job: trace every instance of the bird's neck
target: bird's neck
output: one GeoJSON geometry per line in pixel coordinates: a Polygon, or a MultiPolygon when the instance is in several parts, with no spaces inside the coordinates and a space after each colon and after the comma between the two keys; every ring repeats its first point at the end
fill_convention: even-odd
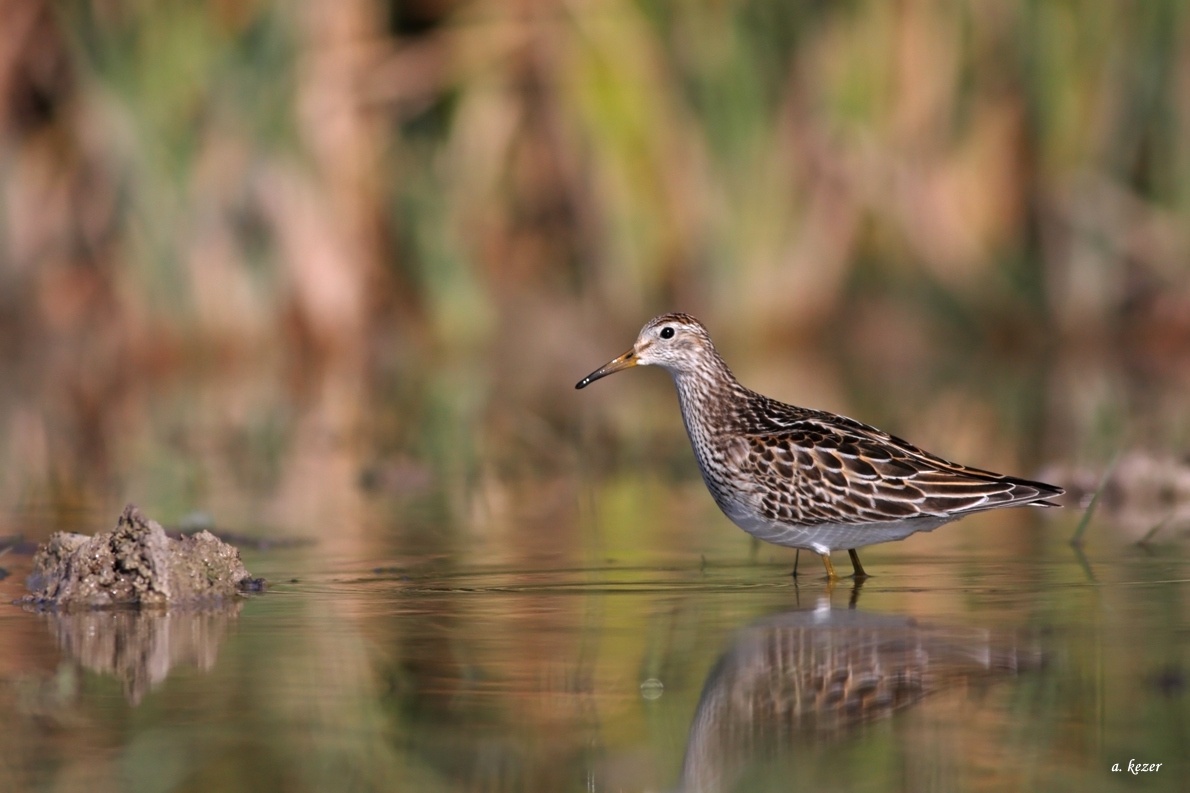
{"type": "Polygon", "coordinates": [[[747,391],[736,379],[726,364],[717,353],[712,352],[696,366],[682,371],[671,371],[677,389],[683,418],[689,435],[696,446],[713,429],[731,425],[731,416],[725,415],[747,391]]]}

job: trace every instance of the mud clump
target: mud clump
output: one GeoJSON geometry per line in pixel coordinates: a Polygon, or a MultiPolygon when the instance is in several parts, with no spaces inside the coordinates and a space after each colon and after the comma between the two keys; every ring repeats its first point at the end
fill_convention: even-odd
{"type": "Polygon", "coordinates": [[[176,539],[169,537],[159,523],[147,519],[134,504],[127,505],[113,531],[92,536],[60,532],[38,549],[27,585],[31,593],[16,603],[38,609],[71,610],[129,607],[152,608],[188,607],[201,608],[226,604],[242,593],[263,591],[264,579],[253,579],[240,560],[239,550],[205,531],[176,539]]]}

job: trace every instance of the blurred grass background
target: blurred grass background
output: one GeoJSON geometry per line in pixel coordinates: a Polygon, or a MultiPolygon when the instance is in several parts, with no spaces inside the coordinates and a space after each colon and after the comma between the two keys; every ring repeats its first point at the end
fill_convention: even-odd
{"type": "MultiPolygon", "coordinates": [[[[6,720],[4,759],[62,757],[61,789],[120,789],[185,757],[212,758],[206,789],[262,778],[276,788],[343,786],[361,765],[385,784],[432,770],[446,781],[512,779],[505,789],[567,789],[593,723],[618,750],[652,735],[665,752],[637,754],[623,776],[672,784],[702,677],[741,623],[790,604],[789,592],[700,594],[699,559],[726,582],[787,580],[784,549],[756,549],[717,512],[695,469],[669,384],[659,372],[629,372],[576,395],[573,382],[626,348],[648,317],[677,308],[701,317],[744,384],[786,401],[843,412],[972,465],[1096,486],[1107,459],[1147,490],[1146,508],[1110,522],[1135,540],[1190,503],[1190,411],[1190,10],[1174,0],[919,0],[786,3],[781,0],[168,0],[0,0],[0,535],[106,528],[129,499],[165,523],[319,538],[299,569],[286,554],[252,554],[251,569],[281,583],[276,596],[254,602],[218,670],[232,681],[198,718],[184,677],[180,707],[155,706],[186,726],[126,751],[115,738],[158,724],[119,710],[116,683],[82,721],[6,720]],[[397,618],[376,603],[378,561],[440,581],[444,570],[555,571],[595,581],[671,565],[689,587],[640,595],[431,597],[397,618]],[[639,679],[665,677],[667,721],[639,704],[639,679]],[[515,695],[501,702],[468,681],[492,679],[515,695]],[[83,753],[49,753],[57,741],[86,743],[83,753]],[[487,736],[530,749],[494,754],[487,736]],[[209,725],[241,726],[233,745],[209,725]]],[[[1176,744],[1186,700],[1178,675],[1164,694],[1143,681],[1185,667],[1179,605],[1168,590],[1130,583],[1173,580],[1180,572],[1135,550],[1104,577],[1128,586],[1085,588],[1064,544],[1079,513],[1062,509],[1042,532],[1035,511],[1011,510],[873,550],[864,560],[895,589],[876,608],[941,620],[1057,625],[1072,649],[1040,693],[1023,686],[1017,711],[1042,713],[979,768],[1101,777],[1098,763],[1176,744]],[[1005,570],[980,578],[981,558],[1005,570]]],[[[52,639],[39,623],[11,618],[0,678],[40,669],[52,639]]],[[[893,757],[878,740],[846,772],[876,778],[893,757]]],[[[953,744],[931,738],[905,742],[910,758],[953,744]]],[[[989,745],[985,720],[963,720],[973,745],[989,745]]]]}
{"type": "Polygon", "coordinates": [[[14,511],[46,503],[62,515],[134,498],[172,519],[199,508],[251,523],[314,529],[331,519],[361,522],[361,491],[400,492],[443,484],[439,510],[467,520],[517,497],[510,476],[640,459],[686,478],[694,472],[668,392],[640,375],[574,399],[571,383],[626,347],[647,317],[675,308],[701,316],[746,384],[784,399],[853,415],[975,464],[1029,474],[1044,462],[1102,461],[1126,444],[1179,453],[1190,434],[1184,404],[1190,361],[1190,19],[1184,3],[1045,0],[854,2],[554,0],[317,0],[165,3],[148,0],[0,0],[0,502],[14,511]],[[482,509],[449,494],[487,492],[482,509]]]}

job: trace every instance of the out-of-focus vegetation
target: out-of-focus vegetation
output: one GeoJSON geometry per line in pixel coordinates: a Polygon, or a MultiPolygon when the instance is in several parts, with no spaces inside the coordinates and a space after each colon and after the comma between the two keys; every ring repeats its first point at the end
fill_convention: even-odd
{"type": "Polygon", "coordinates": [[[0,612],[0,789],[192,789],[660,790],[674,785],[703,681],[742,624],[824,594],[808,575],[793,593],[785,549],[755,547],[716,510],[695,469],[670,387],[659,372],[628,372],[576,394],[573,382],[627,347],[649,316],[677,308],[700,316],[745,384],[784,400],[849,414],[968,464],[1073,483],[1077,496],[1103,489],[1084,571],[1066,545],[1077,511],[1002,510],[864,553],[873,578],[861,607],[944,623],[1044,629],[1057,651],[1049,671],[984,694],[958,692],[836,748],[797,743],[798,760],[770,777],[780,786],[934,789],[1107,787],[1110,764],[1132,757],[1172,764],[1151,786],[1177,788],[1186,723],[1185,566],[1177,556],[1102,548],[1103,528],[1164,543],[1187,529],[1190,372],[1190,5],[1172,0],[472,0],[0,0],[0,545],[3,600],[18,596],[25,562],[10,534],[38,540],[57,528],[103,529],[130,499],[167,524],[313,537],[315,546],[259,559],[275,590],[249,606],[198,664],[126,708],[117,683],[70,661],[51,620],[0,612]],[[663,699],[641,698],[641,680],[664,679],[663,699]]]}
{"type": "Polygon", "coordinates": [[[1,501],[6,504],[51,501],[66,510],[120,493],[175,515],[195,506],[231,508],[237,485],[278,494],[264,522],[345,509],[360,469],[382,488],[438,476],[470,476],[495,456],[508,465],[574,463],[566,439],[616,438],[641,454],[682,444],[676,417],[647,388],[625,384],[591,399],[600,414],[581,424],[566,389],[579,376],[622,349],[649,315],[677,307],[700,315],[749,384],[789,400],[854,413],[954,455],[1008,468],[1066,455],[1104,459],[1123,442],[1184,443],[1190,434],[1181,406],[1190,344],[1190,18],[1182,2],[716,2],[369,0],[178,2],[0,0],[0,340],[6,384],[0,400],[1,501]]]}

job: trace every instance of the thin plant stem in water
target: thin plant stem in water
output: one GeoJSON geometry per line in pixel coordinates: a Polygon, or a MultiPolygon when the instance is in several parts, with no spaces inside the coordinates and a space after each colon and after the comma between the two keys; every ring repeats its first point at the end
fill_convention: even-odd
{"type": "Polygon", "coordinates": [[[1147,547],[1150,543],[1155,535],[1171,521],[1172,515],[1160,521],[1151,528],[1142,539],[1137,542],[1137,545],[1143,547],[1147,547]]]}
{"type": "Polygon", "coordinates": [[[1089,582],[1093,584],[1098,583],[1091,568],[1080,543],[1072,541],[1072,547],[1078,562],[1089,582]]]}
{"type": "Polygon", "coordinates": [[[1118,451],[1111,459],[1105,471],[1101,481],[1077,526],[1070,542],[1074,546],[1080,546],[1083,542],[1083,535],[1094,513],[1102,494],[1106,488],[1114,469],[1118,455],[1118,451]]]}

